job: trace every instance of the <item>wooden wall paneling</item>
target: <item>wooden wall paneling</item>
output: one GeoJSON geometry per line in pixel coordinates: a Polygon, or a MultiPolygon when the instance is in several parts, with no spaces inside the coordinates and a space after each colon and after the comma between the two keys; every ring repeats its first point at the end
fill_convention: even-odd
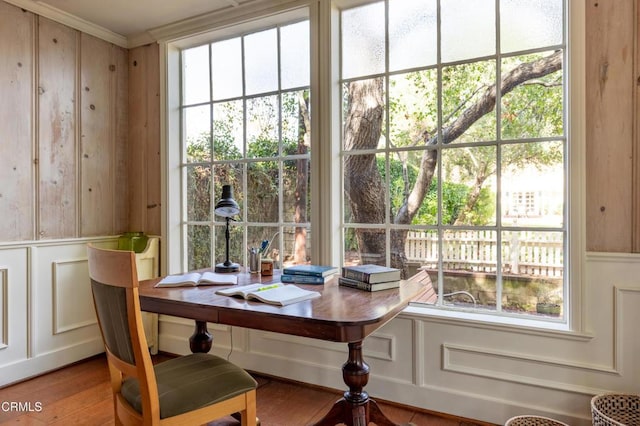
{"type": "Polygon", "coordinates": [[[81,175],[80,179],[81,219],[81,236],[110,235],[114,233],[115,154],[114,132],[113,125],[114,120],[111,99],[110,69],[111,49],[108,43],[86,34],[81,33],[81,60],[80,64],[81,82],[81,122],[81,175]]]}
{"type": "Polygon", "coordinates": [[[160,153],[161,152],[160,133],[160,116],[161,112],[160,99],[160,78],[159,47],[158,43],[147,46],[147,83],[148,87],[147,94],[147,113],[148,117],[147,124],[147,178],[148,185],[147,194],[147,232],[156,235],[161,235],[161,181],[162,169],[160,153]]]}
{"type": "Polygon", "coordinates": [[[78,32],[68,27],[44,18],[39,18],[38,45],[38,158],[38,239],[71,238],[77,236],[77,166],[76,133],[77,42],[78,32]]]}
{"type": "Polygon", "coordinates": [[[129,220],[130,200],[128,195],[129,177],[128,140],[128,51],[112,44],[111,49],[111,62],[114,66],[111,73],[112,85],[112,93],[114,100],[112,107],[115,120],[114,124],[115,130],[115,144],[116,148],[115,155],[115,223],[114,230],[116,235],[129,230],[129,220]]]}
{"type": "Polygon", "coordinates": [[[588,251],[631,252],[632,170],[633,89],[633,36],[633,0],[621,0],[613,2],[589,2],[586,7],[586,87],[586,168],[587,172],[586,191],[586,243],[588,251]]]}
{"type": "Polygon", "coordinates": [[[634,74],[633,74],[635,86],[634,91],[634,106],[633,115],[635,124],[634,128],[633,147],[633,182],[632,186],[633,192],[633,212],[632,221],[633,245],[632,250],[636,253],[640,252],[640,0],[635,0],[634,29],[633,33],[634,41],[634,74]]]}
{"type": "Polygon", "coordinates": [[[136,47],[129,52],[129,112],[130,116],[129,137],[129,157],[131,161],[130,176],[130,224],[132,229],[146,232],[150,234],[161,234],[160,223],[161,210],[160,199],[160,137],[159,70],[159,48],[158,44],[136,47]]]}
{"type": "Polygon", "coordinates": [[[146,231],[146,190],[147,186],[146,175],[146,164],[145,160],[147,149],[147,107],[146,84],[147,80],[146,47],[142,46],[130,50],[128,63],[129,77],[129,112],[130,116],[129,135],[129,157],[131,162],[129,191],[130,203],[130,225],[133,230],[146,231]]]}
{"type": "Polygon", "coordinates": [[[0,1],[0,50],[2,57],[0,64],[0,183],[0,241],[34,240],[34,199],[33,195],[35,167],[33,131],[34,123],[34,44],[35,15],[0,1]]]}

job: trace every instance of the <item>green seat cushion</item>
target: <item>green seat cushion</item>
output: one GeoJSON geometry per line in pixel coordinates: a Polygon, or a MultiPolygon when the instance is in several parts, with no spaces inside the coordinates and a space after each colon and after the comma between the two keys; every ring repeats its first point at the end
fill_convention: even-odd
{"type": "MultiPolygon", "coordinates": [[[[160,418],[168,418],[224,400],[256,388],[257,383],[247,372],[232,363],[214,355],[198,353],[172,359],[154,366],[159,396],[160,418]]],[[[142,406],[138,380],[130,378],[124,381],[121,390],[122,395],[136,411],[142,413],[142,406]]]]}

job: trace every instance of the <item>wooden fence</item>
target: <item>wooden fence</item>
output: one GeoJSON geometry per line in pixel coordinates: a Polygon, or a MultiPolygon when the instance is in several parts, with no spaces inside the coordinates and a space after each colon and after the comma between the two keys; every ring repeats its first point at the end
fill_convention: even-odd
{"type": "MultiPolygon", "coordinates": [[[[561,233],[522,231],[520,232],[504,232],[501,246],[501,254],[502,272],[517,275],[553,277],[563,277],[563,242],[561,233]]],[[[444,232],[443,240],[443,254],[442,265],[445,270],[456,270],[495,273],[498,266],[498,248],[496,231],[486,230],[472,231],[466,230],[444,232]]],[[[436,233],[412,231],[408,233],[405,248],[406,255],[409,261],[434,270],[438,267],[438,237],[436,233]]]]}

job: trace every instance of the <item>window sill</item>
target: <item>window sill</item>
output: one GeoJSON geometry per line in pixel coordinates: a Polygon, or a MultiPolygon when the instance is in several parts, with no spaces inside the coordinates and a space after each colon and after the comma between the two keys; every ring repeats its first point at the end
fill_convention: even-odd
{"type": "Polygon", "coordinates": [[[505,332],[516,332],[520,334],[525,334],[581,341],[589,341],[594,337],[587,333],[571,330],[568,324],[564,322],[556,322],[502,315],[462,311],[419,304],[410,304],[399,316],[431,322],[505,332]]]}

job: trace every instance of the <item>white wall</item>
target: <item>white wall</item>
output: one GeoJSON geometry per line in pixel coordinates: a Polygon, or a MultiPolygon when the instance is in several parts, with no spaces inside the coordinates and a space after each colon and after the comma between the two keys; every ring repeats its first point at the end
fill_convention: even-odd
{"type": "Polygon", "coordinates": [[[116,247],[116,238],[94,238],[86,239],[0,245],[0,387],[74,362],[105,351],[95,317],[88,274],[86,244],[90,242],[110,247],[116,247]]]}
{"type": "MultiPolygon", "coordinates": [[[[608,391],[640,393],[640,273],[640,255],[588,253],[584,273],[586,333],[575,333],[484,323],[425,314],[419,309],[410,308],[365,341],[365,358],[372,368],[367,389],[372,396],[450,414],[498,423],[516,414],[537,413],[560,419],[572,425],[590,424],[589,400],[593,395],[608,391]]],[[[48,242],[0,246],[0,386],[74,362],[104,351],[93,311],[87,270],[85,246],[88,241],[115,246],[115,238],[48,242]]],[[[346,344],[335,343],[212,324],[208,327],[214,336],[214,353],[226,357],[248,369],[344,390],[340,368],[347,358],[346,344]]],[[[188,353],[188,338],[193,332],[193,321],[160,316],[160,350],[176,353],[188,353]]]]}
{"type": "MultiPolygon", "coordinates": [[[[117,237],[88,238],[0,245],[0,387],[52,370],[103,352],[104,348],[96,318],[91,291],[86,250],[86,244],[90,243],[107,248],[117,248],[117,237]]],[[[158,276],[159,237],[151,237],[144,252],[136,255],[138,275],[142,279],[158,276]]],[[[157,352],[157,336],[154,331],[156,315],[144,315],[143,319],[148,342],[153,353],[157,352]]]]}
{"type": "MultiPolygon", "coordinates": [[[[529,413],[545,415],[576,425],[590,425],[590,400],[593,395],[608,391],[640,393],[640,297],[640,255],[590,253],[587,257],[585,273],[587,333],[580,334],[474,322],[425,315],[411,308],[365,340],[365,359],[371,367],[371,375],[367,389],[371,396],[427,409],[500,424],[513,415],[529,413]]],[[[214,353],[226,357],[234,344],[230,359],[248,369],[344,390],[340,368],[347,358],[346,345],[211,324],[209,328],[214,336],[214,353]]],[[[194,331],[191,322],[161,316],[160,329],[160,349],[171,352],[188,353],[187,337],[194,331]]]]}

